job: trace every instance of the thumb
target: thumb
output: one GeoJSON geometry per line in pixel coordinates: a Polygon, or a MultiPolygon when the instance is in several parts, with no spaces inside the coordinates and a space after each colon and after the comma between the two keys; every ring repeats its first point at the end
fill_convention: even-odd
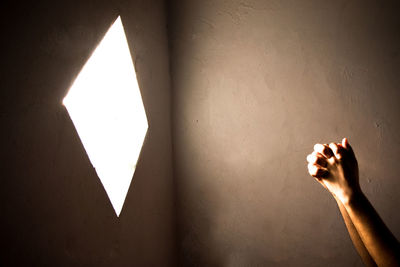
{"type": "Polygon", "coordinates": [[[351,147],[347,138],[343,138],[342,142],[342,146],[351,153],[353,153],[352,147],[351,147]]]}
{"type": "Polygon", "coordinates": [[[343,138],[342,141],[342,146],[347,149],[348,149],[349,145],[348,140],[347,138],[343,138]]]}

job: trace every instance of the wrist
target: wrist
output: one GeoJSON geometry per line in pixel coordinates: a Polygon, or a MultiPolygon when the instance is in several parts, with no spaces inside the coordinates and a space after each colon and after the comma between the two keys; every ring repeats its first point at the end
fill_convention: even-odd
{"type": "Polygon", "coordinates": [[[352,192],[344,197],[341,201],[344,206],[350,206],[352,205],[363,197],[363,191],[362,193],[361,188],[357,188],[356,190],[352,190],[352,192]]]}

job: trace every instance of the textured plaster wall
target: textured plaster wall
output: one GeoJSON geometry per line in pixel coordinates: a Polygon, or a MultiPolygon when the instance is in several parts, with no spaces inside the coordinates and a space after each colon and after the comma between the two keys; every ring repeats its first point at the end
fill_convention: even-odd
{"type": "Polygon", "coordinates": [[[175,266],[175,228],[173,200],[173,184],[170,109],[170,85],[165,6],[164,1],[95,1],[70,0],[66,1],[10,1],[1,3],[1,32],[0,115],[1,123],[0,142],[1,146],[0,223],[0,266],[175,266]],[[77,74],[118,14],[121,15],[135,64],[140,87],[149,122],[149,129],[138,166],[121,214],[118,219],[105,192],[85,152],[71,120],[62,104],[62,100],[77,74]]]}
{"type": "Polygon", "coordinates": [[[307,174],[305,158],[316,142],[338,141],[346,135],[352,144],[359,160],[362,187],[392,231],[400,238],[400,216],[398,212],[400,201],[400,168],[398,163],[400,152],[400,89],[400,39],[399,6],[393,1],[279,1],[267,0],[215,1],[175,0],[170,7],[173,87],[173,135],[178,211],[178,234],[180,263],[184,266],[362,266],[348,236],[335,203],[331,196],[307,174]]]}

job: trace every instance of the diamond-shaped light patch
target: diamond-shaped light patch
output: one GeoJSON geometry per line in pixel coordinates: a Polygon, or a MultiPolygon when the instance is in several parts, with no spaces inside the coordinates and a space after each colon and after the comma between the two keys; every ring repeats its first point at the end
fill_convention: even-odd
{"type": "Polygon", "coordinates": [[[106,34],[79,74],[63,101],[74,124],[90,160],[96,171],[101,181],[117,215],[119,216],[135,170],[136,165],[147,130],[148,124],[129,49],[120,17],[119,16],[106,34]]]}

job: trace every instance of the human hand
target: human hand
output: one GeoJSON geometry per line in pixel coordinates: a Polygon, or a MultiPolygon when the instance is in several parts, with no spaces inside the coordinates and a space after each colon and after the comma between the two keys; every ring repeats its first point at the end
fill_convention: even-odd
{"type": "Polygon", "coordinates": [[[353,196],[361,191],[359,183],[358,164],[354,153],[347,139],[343,138],[342,143],[331,143],[328,145],[317,144],[314,146],[314,150],[311,154],[307,156],[309,174],[314,177],[323,186],[337,199],[339,199],[343,204],[347,204],[353,196]]]}

